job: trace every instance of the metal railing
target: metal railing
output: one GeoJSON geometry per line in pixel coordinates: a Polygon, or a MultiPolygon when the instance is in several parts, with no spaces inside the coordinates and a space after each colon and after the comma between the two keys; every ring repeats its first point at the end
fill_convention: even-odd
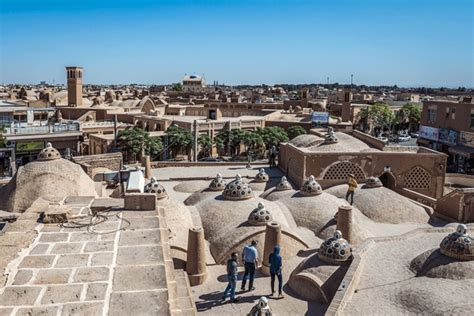
{"type": "Polygon", "coordinates": [[[18,125],[8,127],[4,127],[4,135],[16,135],[21,134],[19,135],[30,134],[45,134],[54,133],[75,132],[80,131],[80,124],[77,122],[70,123],[58,123],[42,126],[16,126],[18,125]]]}

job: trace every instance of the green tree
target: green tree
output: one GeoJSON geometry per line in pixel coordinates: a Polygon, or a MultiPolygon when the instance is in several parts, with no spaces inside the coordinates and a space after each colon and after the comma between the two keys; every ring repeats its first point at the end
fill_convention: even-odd
{"type": "Polygon", "coordinates": [[[198,136],[198,143],[201,150],[201,154],[205,157],[209,157],[212,149],[213,143],[213,142],[210,136],[203,134],[198,136]]]}
{"type": "Polygon", "coordinates": [[[173,84],[172,89],[174,91],[179,91],[179,92],[183,91],[183,89],[181,83],[175,83],[177,84],[173,84]]]}
{"type": "Polygon", "coordinates": [[[257,135],[258,133],[261,137],[267,149],[272,147],[273,146],[279,146],[280,142],[288,142],[289,140],[288,136],[284,129],[280,127],[274,126],[269,126],[271,127],[259,128],[257,130],[257,135]]]}
{"type": "Polygon", "coordinates": [[[396,120],[399,125],[401,125],[411,131],[417,128],[420,122],[421,118],[421,114],[422,110],[420,106],[410,103],[406,103],[408,104],[403,105],[401,109],[397,112],[396,116],[396,120]]]}
{"type": "Polygon", "coordinates": [[[149,133],[138,127],[134,127],[119,132],[118,136],[119,146],[125,150],[126,156],[126,161],[134,160],[138,160],[142,154],[150,155],[153,160],[162,150],[163,148],[160,138],[156,137],[150,137],[149,133]]]}
{"type": "Polygon", "coordinates": [[[377,103],[361,110],[357,115],[358,121],[369,134],[377,133],[384,130],[392,130],[393,126],[395,122],[395,117],[393,113],[387,104],[381,103],[377,103]]]}
{"type": "Polygon", "coordinates": [[[181,153],[187,155],[191,148],[193,140],[193,136],[190,130],[184,129],[176,125],[171,125],[166,131],[169,137],[168,141],[169,145],[168,145],[173,157],[176,157],[176,155],[181,153]]]}
{"type": "Polygon", "coordinates": [[[306,134],[306,130],[302,127],[299,125],[296,125],[289,127],[287,131],[288,136],[289,140],[291,140],[296,137],[300,135],[306,134]]]}
{"type": "Polygon", "coordinates": [[[248,131],[244,131],[242,134],[242,140],[244,144],[246,147],[246,151],[254,152],[258,149],[263,145],[264,145],[262,137],[258,134],[254,132],[248,131]]]}
{"type": "Polygon", "coordinates": [[[243,130],[238,129],[234,129],[230,131],[226,130],[216,135],[215,140],[216,146],[220,149],[224,149],[228,154],[232,156],[235,154],[240,154],[240,145],[244,140],[245,134],[243,130]]]}

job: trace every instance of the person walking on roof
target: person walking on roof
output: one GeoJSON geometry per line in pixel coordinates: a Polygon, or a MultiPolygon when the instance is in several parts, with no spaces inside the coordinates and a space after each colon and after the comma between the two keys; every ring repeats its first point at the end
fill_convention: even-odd
{"type": "Polygon", "coordinates": [[[244,247],[242,255],[242,260],[244,264],[244,274],[241,287],[241,291],[245,291],[246,279],[249,278],[249,292],[255,289],[253,285],[254,281],[255,271],[258,265],[258,252],[256,248],[257,244],[257,240],[252,240],[251,244],[244,247]]]}
{"type": "Polygon", "coordinates": [[[349,174],[348,179],[348,190],[347,190],[345,199],[349,202],[349,196],[351,199],[350,203],[352,206],[354,198],[354,193],[357,188],[358,184],[353,174],[349,174]]]}
{"type": "Polygon", "coordinates": [[[237,262],[238,258],[238,255],[235,251],[231,256],[227,263],[227,272],[228,284],[224,292],[222,300],[225,301],[229,292],[230,292],[230,296],[231,302],[238,302],[239,300],[240,299],[235,296],[236,289],[236,285],[238,273],[238,266],[237,262]]]}
{"type": "Polygon", "coordinates": [[[276,276],[278,279],[278,296],[279,298],[283,298],[282,289],[283,282],[282,269],[282,258],[280,254],[280,246],[276,245],[274,248],[273,252],[269,256],[270,271],[271,279],[271,296],[274,296],[275,291],[274,290],[274,286],[276,276]]]}

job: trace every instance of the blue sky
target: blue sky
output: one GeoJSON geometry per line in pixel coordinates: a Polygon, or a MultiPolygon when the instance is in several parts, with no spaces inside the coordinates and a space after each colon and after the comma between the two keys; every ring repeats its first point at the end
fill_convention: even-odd
{"type": "Polygon", "coordinates": [[[473,33],[474,8],[472,0],[317,0],[310,1],[290,0],[231,1],[71,0],[0,0],[0,83],[37,83],[43,80],[65,82],[65,65],[79,65],[84,67],[84,79],[86,83],[167,83],[179,81],[185,73],[204,74],[209,83],[215,80],[227,84],[324,83],[329,76],[330,82],[348,83],[353,72],[355,84],[383,84],[405,86],[474,86],[473,33]]]}

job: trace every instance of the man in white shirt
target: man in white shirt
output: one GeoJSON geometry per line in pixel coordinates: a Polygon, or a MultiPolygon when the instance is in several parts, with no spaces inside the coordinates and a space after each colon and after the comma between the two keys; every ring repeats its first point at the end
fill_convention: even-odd
{"type": "Polygon", "coordinates": [[[253,286],[254,281],[255,271],[258,266],[258,252],[256,248],[257,244],[257,240],[253,240],[250,245],[245,246],[243,250],[242,257],[242,261],[244,265],[244,274],[241,287],[241,291],[245,291],[246,279],[249,278],[249,291],[256,290],[253,286]]]}

